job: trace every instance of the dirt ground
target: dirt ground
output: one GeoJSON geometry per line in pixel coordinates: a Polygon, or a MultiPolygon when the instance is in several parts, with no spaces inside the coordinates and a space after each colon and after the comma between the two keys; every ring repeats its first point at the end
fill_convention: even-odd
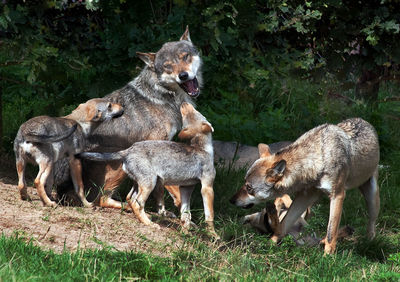
{"type": "MultiPolygon", "coordinates": [[[[51,249],[59,253],[65,249],[72,251],[79,249],[111,247],[116,250],[124,251],[128,250],[148,252],[161,256],[166,256],[171,250],[180,248],[184,243],[178,220],[174,219],[158,218],[155,214],[151,214],[154,220],[161,225],[161,230],[145,226],[138,221],[132,213],[123,212],[119,210],[99,208],[87,208],[72,206],[44,207],[37,194],[35,188],[29,187],[28,192],[33,201],[22,201],[19,197],[16,172],[14,165],[14,160],[8,157],[1,156],[0,163],[0,232],[8,236],[18,236],[32,241],[45,249],[51,249]]],[[[32,185],[32,179],[28,179],[28,185],[32,185]]]]}

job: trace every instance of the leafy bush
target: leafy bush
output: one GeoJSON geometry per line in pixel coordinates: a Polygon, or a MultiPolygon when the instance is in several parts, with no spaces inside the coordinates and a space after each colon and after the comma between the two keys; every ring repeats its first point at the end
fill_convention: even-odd
{"type": "MultiPolygon", "coordinates": [[[[391,74],[396,74],[400,57],[397,37],[400,29],[397,21],[400,11],[389,1],[363,3],[355,2],[318,1],[301,3],[297,1],[270,1],[263,3],[256,1],[162,1],[92,1],[38,0],[34,1],[2,1],[0,20],[0,83],[3,105],[3,144],[7,152],[11,150],[11,144],[19,125],[28,118],[39,114],[64,115],[79,103],[93,97],[103,96],[113,90],[121,87],[138,73],[142,64],[135,56],[136,51],[156,51],[164,42],[178,39],[187,23],[190,27],[192,40],[200,49],[204,63],[205,88],[198,102],[199,108],[216,127],[216,139],[235,140],[250,144],[294,139],[307,130],[321,123],[338,121],[351,116],[361,116],[372,122],[379,132],[384,153],[398,149],[397,123],[399,108],[396,102],[366,102],[355,95],[357,78],[366,71],[373,70],[378,77],[389,79],[391,74]]],[[[380,87],[379,100],[398,96],[397,84],[391,82],[380,87]]]]}

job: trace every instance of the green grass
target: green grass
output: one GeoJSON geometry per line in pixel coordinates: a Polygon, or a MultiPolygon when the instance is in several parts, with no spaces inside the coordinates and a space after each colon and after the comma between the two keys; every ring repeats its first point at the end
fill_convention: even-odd
{"type": "Polygon", "coordinates": [[[114,252],[108,249],[100,250],[88,250],[84,251],[80,250],[73,253],[65,252],[61,254],[56,254],[51,251],[44,251],[30,243],[26,243],[18,237],[8,238],[2,236],[0,239],[0,278],[9,281],[26,281],[30,280],[39,281],[57,281],[55,280],[70,281],[99,280],[105,281],[118,280],[122,277],[126,279],[140,278],[152,280],[161,278],[172,274],[171,270],[168,266],[168,260],[160,258],[154,258],[144,254],[129,252],[114,252]]]}
{"type": "MultiPolygon", "coordinates": [[[[328,121],[335,122],[351,116],[360,116],[373,123],[379,134],[382,157],[379,182],[381,190],[381,209],[377,225],[377,237],[371,241],[367,240],[366,235],[367,214],[364,201],[357,189],[347,192],[344,204],[341,225],[351,225],[356,231],[351,238],[339,242],[336,254],[324,257],[322,248],[296,246],[290,238],[285,238],[280,246],[271,243],[267,236],[259,234],[254,230],[239,223],[242,216],[261,210],[261,205],[245,211],[230,204],[229,199],[243,183],[245,170],[239,171],[218,170],[214,187],[215,193],[215,222],[217,231],[221,236],[221,242],[215,243],[205,240],[198,240],[202,235],[200,231],[185,236],[185,245],[167,256],[166,258],[144,253],[118,252],[110,248],[99,250],[79,250],[73,253],[66,251],[58,255],[50,251],[45,251],[35,246],[22,234],[11,237],[0,236],[0,281],[65,281],[100,280],[104,281],[141,279],[146,280],[245,280],[254,281],[277,280],[305,280],[328,281],[337,280],[400,281],[400,155],[399,147],[400,133],[397,116],[400,112],[399,104],[383,103],[376,105],[370,105],[357,101],[350,106],[337,101],[319,99],[317,93],[305,83],[288,87],[287,104],[293,107],[289,112],[264,113],[259,116],[268,120],[257,120],[266,128],[245,130],[232,128],[232,124],[240,126],[244,123],[242,118],[227,120],[226,130],[235,133],[233,137],[224,132],[217,138],[241,140],[239,136],[247,136],[244,140],[270,141],[292,139],[317,124],[328,121]]],[[[314,215],[309,221],[307,232],[315,233],[322,237],[326,232],[329,210],[329,201],[325,196],[312,209],[314,215]]],[[[192,211],[193,221],[200,224],[204,219],[204,215],[200,189],[195,189],[192,199],[192,211]]],[[[25,116],[22,111],[17,118],[19,122],[13,123],[15,104],[5,107],[5,120],[10,121],[11,127],[15,128],[25,116]]],[[[381,90],[380,98],[398,96],[398,86],[381,90]]],[[[128,180],[119,192],[122,200],[131,187],[128,180]]],[[[177,213],[170,199],[167,200],[168,209],[177,213]]],[[[216,124],[215,128],[224,127],[224,123],[213,120],[216,124]]],[[[239,114],[247,117],[247,113],[235,108],[239,114]]],[[[227,110],[231,114],[231,107],[221,103],[227,110]]],[[[216,111],[214,118],[221,116],[220,111],[216,111]]],[[[12,137],[6,143],[11,146],[12,137]]],[[[152,208],[150,199],[147,208],[152,208]]]]}
{"type": "MultiPolygon", "coordinates": [[[[368,241],[365,236],[367,218],[364,201],[357,190],[350,191],[345,200],[342,224],[349,224],[355,228],[355,234],[349,239],[339,242],[336,254],[324,257],[322,248],[297,246],[287,236],[279,246],[274,244],[264,235],[257,234],[253,229],[238,224],[240,216],[259,210],[261,206],[246,210],[239,209],[228,203],[228,199],[242,183],[245,171],[229,172],[225,170],[218,170],[215,186],[215,197],[216,227],[222,238],[222,242],[213,242],[199,239],[200,233],[185,234],[185,245],[165,258],[143,253],[121,252],[108,248],[100,250],[79,250],[73,253],[66,251],[60,254],[49,251],[45,251],[34,245],[23,237],[0,237],[0,280],[9,281],[52,281],[56,280],[69,281],[98,280],[104,281],[137,279],[152,280],[247,280],[254,281],[277,280],[310,280],[327,281],[338,280],[398,281],[400,277],[400,197],[399,182],[400,178],[398,166],[390,164],[380,170],[381,200],[381,211],[378,223],[378,236],[372,241],[368,241]]],[[[308,232],[314,232],[322,236],[325,232],[328,216],[328,198],[323,198],[313,208],[314,215],[310,221],[308,232]]],[[[203,218],[202,202],[199,191],[195,191],[192,202],[194,220],[200,223],[203,218]]]]}

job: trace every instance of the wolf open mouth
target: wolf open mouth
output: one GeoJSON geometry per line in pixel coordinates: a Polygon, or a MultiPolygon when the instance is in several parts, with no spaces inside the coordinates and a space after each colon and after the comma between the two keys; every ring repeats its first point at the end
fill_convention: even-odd
{"type": "Polygon", "coordinates": [[[192,80],[188,80],[179,85],[181,86],[180,87],[190,96],[194,98],[198,97],[200,93],[200,91],[198,81],[196,77],[195,76],[192,80]]]}

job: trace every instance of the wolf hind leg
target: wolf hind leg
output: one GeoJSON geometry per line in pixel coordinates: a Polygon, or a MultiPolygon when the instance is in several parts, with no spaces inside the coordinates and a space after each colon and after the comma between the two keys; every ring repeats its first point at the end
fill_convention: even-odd
{"type": "Polygon", "coordinates": [[[181,186],[180,188],[180,192],[181,202],[180,207],[181,221],[183,224],[183,228],[185,229],[189,229],[191,224],[190,200],[192,193],[195,188],[195,186],[181,186]]]}
{"type": "Polygon", "coordinates": [[[38,194],[40,197],[44,205],[49,206],[57,206],[57,203],[49,198],[46,192],[45,186],[48,178],[51,174],[52,168],[52,163],[48,161],[44,161],[39,164],[39,172],[35,180],[35,184],[37,189],[38,194]]]}
{"type": "Polygon", "coordinates": [[[380,208],[380,201],[378,181],[378,169],[376,169],[373,176],[367,180],[364,184],[362,184],[359,188],[365,199],[369,217],[367,228],[367,235],[369,239],[373,239],[376,234],[376,220],[378,216],[380,208]]]}
{"type": "Polygon", "coordinates": [[[157,181],[156,187],[155,187],[153,191],[153,195],[156,201],[157,208],[157,212],[158,214],[163,216],[172,218],[176,218],[176,216],[175,214],[171,212],[166,210],[165,206],[164,197],[164,185],[160,182],[162,181],[157,181]]]}
{"type": "Polygon", "coordinates": [[[25,177],[25,173],[26,161],[22,158],[17,158],[16,165],[18,176],[18,187],[20,195],[20,198],[23,200],[30,200],[30,198],[27,192],[27,187],[25,177]]]}
{"type": "Polygon", "coordinates": [[[133,211],[139,220],[141,222],[146,225],[155,227],[160,228],[158,224],[152,222],[145,212],[144,207],[145,209],[145,204],[150,194],[155,187],[157,181],[157,177],[153,177],[153,179],[145,179],[148,181],[143,181],[140,183],[138,183],[138,188],[137,195],[133,196],[133,190],[128,195],[127,200],[133,211]]]}

